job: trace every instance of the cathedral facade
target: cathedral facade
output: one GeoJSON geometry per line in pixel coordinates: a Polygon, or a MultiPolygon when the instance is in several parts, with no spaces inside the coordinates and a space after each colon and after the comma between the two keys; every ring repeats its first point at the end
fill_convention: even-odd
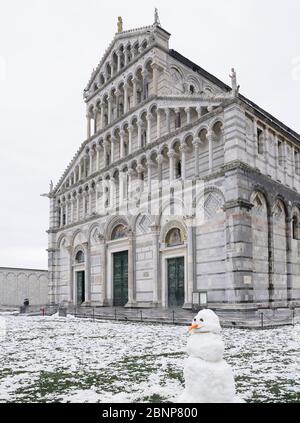
{"type": "Polygon", "coordinates": [[[49,304],[56,305],[63,302],[76,306],[171,307],[191,308],[199,303],[218,308],[284,308],[300,305],[300,136],[268,113],[240,94],[235,71],[231,72],[230,87],[168,46],[170,34],[161,27],[157,16],[152,26],[125,31],[119,18],[118,31],[92,75],[84,92],[86,106],[87,136],[55,187],[50,187],[49,270],[49,304]]]}

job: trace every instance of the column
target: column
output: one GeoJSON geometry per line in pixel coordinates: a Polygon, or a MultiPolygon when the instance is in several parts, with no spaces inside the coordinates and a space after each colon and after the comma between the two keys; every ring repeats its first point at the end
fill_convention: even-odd
{"type": "Polygon", "coordinates": [[[65,249],[67,249],[69,256],[69,287],[68,302],[70,305],[73,304],[73,266],[73,262],[72,257],[73,251],[71,246],[69,246],[65,249]]]}
{"type": "Polygon", "coordinates": [[[147,99],[148,95],[147,90],[147,84],[148,72],[145,68],[141,73],[142,77],[142,100],[143,100],[147,99]]]}
{"type": "Polygon", "coordinates": [[[181,157],[181,176],[182,180],[185,180],[186,178],[186,156],[187,146],[184,144],[183,143],[180,147],[181,157]]]}
{"type": "Polygon", "coordinates": [[[120,132],[120,158],[124,158],[125,154],[124,153],[124,142],[125,132],[126,131],[122,130],[120,132]]]}
{"type": "Polygon", "coordinates": [[[109,206],[110,210],[114,210],[115,208],[115,182],[116,184],[115,178],[111,176],[110,179],[109,196],[109,206]]]}
{"type": "Polygon", "coordinates": [[[170,109],[166,108],[165,110],[166,118],[167,133],[168,135],[171,131],[170,120],[170,109]]]}
{"type": "Polygon", "coordinates": [[[151,67],[152,67],[153,71],[153,94],[156,95],[158,94],[158,70],[159,68],[157,64],[155,63],[153,63],[151,67]]]}
{"type": "Polygon", "coordinates": [[[278,167],[279,163],[278,150],[278,137],[279,136],[275,135],[274,140],[274,156],[275,164],[274,162],[275,170],[275,180],[278,181],[278,167]]]}
{"type": "Polygon", "coordinates": [[[150,158],[147,161],[147,176],[148,190],[148,194],[151,194],[151,184],[152,172],[152,168],[154,164],[153,163],[150,158]]]}
{"type": "Polygon", "coordinates": [[[134,276],[135,272],[134,273],[135,253],[134,238],[133,233],[130,229],[128,235],[129,244],[128,251],[128,302],[125,307],[133,307],[136,305],[135,294],[135,280],[134,276]]]}
{"type": "Polygon", "coordinates": [[[199,177],[200,170],[199,167],[199,150],[200,140],[199,138],[195,138],[193,141],[194,151],[194,165],[195,165],[194,169],[195,177],[199,177]]]}
{"type": "Polygon", "coordinates": [[[174,167],[175,162],[175,158],[176,154],[174,150],[170,150],[169,154],[168,152],[169,162],[170,180],[170,181],[174,181],[175,177],[175,165],[174,167]]]}
{"type": "Polygon", "coordinates": [[[101,148],[99,144],[98,144],[96,148],[96,171],[99,171],[100,169],[100,152],[101,148]]]}
{"type": "Polygon", "coordinates": [[[142,130],[143,122],[140,118],[137,122],[138,130],[138,149],[140,149],[142,145],[142,130]]]}
{"type": "Polygon", "coordinates": [[[60,227],[64,226],[63,225],[63,206],[60,206],[60,227]]]}
{"type": "Polygon", "coordinates": [[[137,104],[137,80],[135,77],[132,79],[133,87],[133,106],[134,108],[137,104]]]}
{"type": "Polygon", "coordinates": [[[152,238],[153,258],[153,307],[158,306],[160,299],[159,272],[159,226],[153,225],[152,227],[151,225],[152,233],[152,238]]]}
{"type": "Polygon", "coordinates": [[[187,246],[187,291],[185,295],[185,301],[184,308],[188,308],[188,309],[192,308],[192,294],[194,290],[194,253],[195,249],[193,248],[194,246],[194,237],[193,222],[191,218],[188,218],[186,222],[187,224],[188,235],[187,246]]]}
{"type": "Polygon", "coordinates": [[[84,305],[89,307],[91,299],[90,274],[90,254],[89,247],[88,243],[83,243],[84,250],[85,256],[85,300],[84,305]]]}
{"type": "Polygon", "coordinates": [[[186,109],[185,107],[185,111],[187,118],[187,124],[190,124],[191,122],[191,112],[189,107],[187,107],[186,109]]]}
{"type": "Polygon", "coordinates": [[[132,152],[132,141],[133,129],[134,129],[133,125],[129,125],[128,128],[129,139],[128,144],[128,154],[130,155],[132,152]]]}
{"type": "Polygon", "coordinates": [[[70,219],[70,223],[74,222],[75,218],[74,213],[74,203],[75,201],[73,197],[71,200],[71,212],[70,219]]]}
{"type": "Polygon", "coordinates": [[[117,71],[118,73],[121,69],[121,53],[119,50],[117,53],[117,71]]]}
{"type": "Polygon", "coordinates": [[[83,177],[85,178],[87,175],[87,168],[86,166],[87,156],[86,154],[83,158],[83,177]]]}
{"type": "Polygon", "coordinates": [[[292,144],[291,151],[291,170],[292,184],[292,188],[295,188],[296,186],[296,177],[295,179],[296,174],[296,170],[295,153],[295,149],[293,145],[292,144]]]}
{"type": "Polygon", "coordinates": [[[111,163],[115,162],[114,161],[115,153],[115,145],[116,139],[115,137],[111,137],[111,163]]]}
{"type": "Polygon", "coordinates": [[[89,154],[89,174],[90,176],[93,172],[93,151],[94,150],[90,149],[89,154]]]}
{"type": "Polygon", "coordinates": [[[160,109],[157,109],[157,138],[160,138],[161,136],[161,116],[160,109]]]}
{"type": "Polygon", "coordinates": [[[87,193],[85,190],[82,195],[83,199],[83,211],[82,215],[84,219],[86,216],[86,210],[87,206],[86,208],[87,198],[87,193]]]}
{"type": "Polygon", "coordinates": [[[80,219],[80,195],[81,194],[77,193],[77,221],[81,220],[80,219]]]}
{"type": "Polygon", "coordinates": [[[160,184],[162,180],[162,164],[164,160],[163,156],[161,154],[157,156],[158,170],[158,178],[160,184]]]}
{"type": "Polygon", "coordinates": [[[207,136],[208,143],[209,155],[209,172],[211,173],[213,170],[213,134],[211,130],[209,130],[207,136]]]}
{"type": "Polygon", "coordinates": [[[269,130],[266,128],[264,132],[263,140],[264,144],[263,150],[264,152],[265,171],[265,174],[271,176],[270,173],[271,173],[269,170],[269,151],[270,135],[269,130]]]}
{"type": "Polygon", "coordinates": [[[138,179],[141,180],[142,180],[142,175],[144,171],[144,167],[140,164],[138,164],[137,169],[138,179]]]}
{"type": "Polygon", "coordinates": [[[97,122],[98,114],[98,110],[95,106],[94,113],[94,134],[96,134],[97,130],[97,122]]]}
{"type": "Polygon", "coordinates": [[[181,126],[181,117],[180,108],[175,108],[175,130],[180,128],[181,126]]]}
{"type": "Polygon", "coordinates": [[[104,112],[105,104],[102,100],[101,102],[100,107],[100,128],[101,130],[104,129],[104,112]]]}
{"type": "Polygon", "coordinates": [[[150,113],[148,113],[147,116],[147,144],[150,144],[151,142],[151,125],[153,117],[154,116],[150,113]]]}
{"type": "Polygon", "coordinates": [[[92,189],[90,186],[89,191],[89,208],[88,213],[90,217],[92,214],[92,189]]]}
{"type": "Polygon", "coordinates": [[[104,235],[100,237],[101,259],[101,273],[102,293],[100,302],[101,306],[108,306],[107,295],[107,283],[106,276],[107,256],[107,248],[105,239],[104,235]]]}
{"type": "Polygon", "coordinates": [[[69,201],[66,201],[65,206],[65,217],[66,215],[65,220],[65,225],[68,225],[69,223],[68,215],[69,209],[69,201]]]}
{"type": "Polygon", "coordinates": [[[112,98],[110,95],[108,98],[108,123],[109,125],[112,121],[112,98]]]}
{"type": "Polygon", "coordinates": [[[86,115],[87,121],[87,138],[88,140],[91,136],[91,117],[89,113],[86,115]]]}
{"type": "Polygon", "coordinates": [[[108,146],[108,142],[106,141],[105,140],[103,144],[104,150],[103,152],[104,156],[104,169],[107,165],[107,156],[108,146]]]}
{"type": "Polygon", "coordinates": [[[198,115],[198,119],[202,118],[201,117],[201,106],[198,106],[196,109],[198,115]]]}
{"type": "Polygon", "coordinates": [[[116,118],[118,119],[120,116],[120,112],[119,108],[120,98],[121,92],[118,90],[117,89],[115,93],[116,99],[116,118]]]}
{"type": "Polygon", "coordinates": [[[129,108],[128,105],[128,87],[129,89],[128,83],[125,83],[124,86],[124,114],[126,114],[127,113],[129,108]]]}

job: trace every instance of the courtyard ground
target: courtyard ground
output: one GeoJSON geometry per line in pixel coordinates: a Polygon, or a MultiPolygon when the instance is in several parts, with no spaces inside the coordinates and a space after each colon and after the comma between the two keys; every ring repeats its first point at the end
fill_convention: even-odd
{"type": "MultiPolygon", "coordinates": [[[[26,317],[2,315],[0,321],[0,402],[168,402],[183,391],[183,368],[186,355],[185,350],[188,335],[186,327],[167,325],[84,320],[68,317],[26,317]]],[[[226,347],[226,360],[232,365],[239,395],[247,402],[300,402],[300,364],[299,355],[300,325],[262,331],[256,330],[223,329],[223,337],[226,347]]]]}

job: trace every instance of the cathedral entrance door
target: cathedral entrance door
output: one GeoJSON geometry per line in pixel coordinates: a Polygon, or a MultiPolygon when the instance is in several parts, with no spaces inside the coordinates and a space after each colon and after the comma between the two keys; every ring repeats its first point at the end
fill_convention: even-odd
{"type": "Polygon", "coordinates": [[[114,306],[125,306],[128,301],[128,251],[121,252],[115,253],[113,255],[113,302],[114,306]]]}
{"type": "Polygon", "coordinates": [[[178,257],[176,258],[168,259],[168,306],[171,307],[182,307],[184,303],[184,257],[178,257]]]}
{"type": "Polygon", "coordinates": [[[77,305],[80,305],[85,302],[85,272],[83,271],[78,271],[77,273],[76,271],[76,276],[77,294],[77,305]]]}

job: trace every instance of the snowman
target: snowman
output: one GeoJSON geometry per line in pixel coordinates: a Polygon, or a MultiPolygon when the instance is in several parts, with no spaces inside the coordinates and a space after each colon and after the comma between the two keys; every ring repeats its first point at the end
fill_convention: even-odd
{"type": "Polygon", "coordinates": [[[185,389],[182,395],[175,402],[190,403],[232,403],[243,402],[236,396],[234,379],[231,367],[223,360],[224,350],[224,344],[221,337],[221,328],[219,319],[215,313],[211,310],[206,309],[199,312],[194,319],[191,327],[189,328],[190,334],[187,345],[187,352],[189,356],[185,364],[184,372],[185,382],[185,389]]]}

